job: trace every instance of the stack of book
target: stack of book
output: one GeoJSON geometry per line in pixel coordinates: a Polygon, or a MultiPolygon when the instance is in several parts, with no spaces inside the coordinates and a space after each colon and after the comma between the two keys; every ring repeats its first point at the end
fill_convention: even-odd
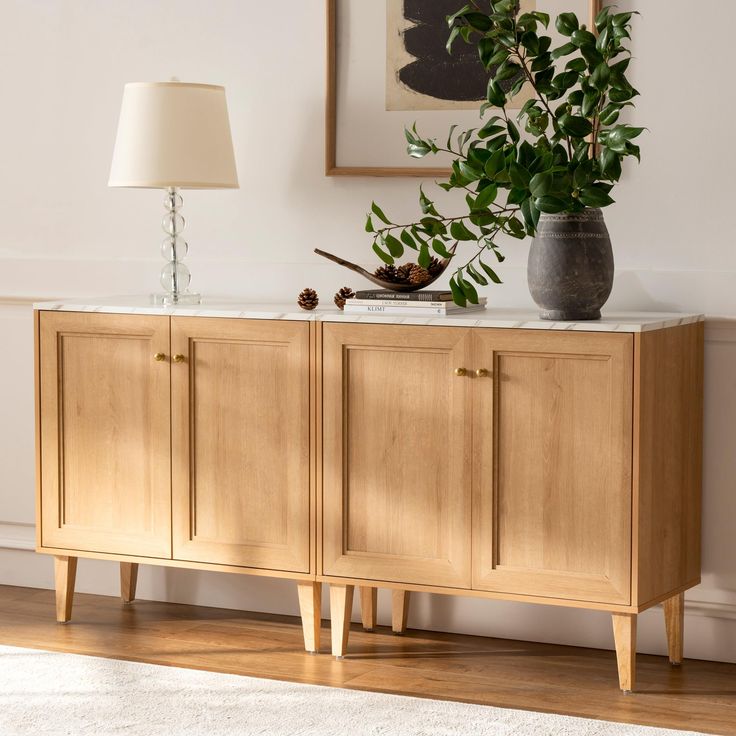
{"type": "Polygon", "coordinates": [[[486,309],[486,298],[480,298],[477,305],[468,303],[467,307],[458,306],[452,300],[452,293],[448,291],[437,291],[427,290],[411,292],[398,292],[382,289],[358,291],[355,297],[346,301],[344,311],[353,314],[389,314],[407,316],[418,316],[459,314],[486,309]]]}

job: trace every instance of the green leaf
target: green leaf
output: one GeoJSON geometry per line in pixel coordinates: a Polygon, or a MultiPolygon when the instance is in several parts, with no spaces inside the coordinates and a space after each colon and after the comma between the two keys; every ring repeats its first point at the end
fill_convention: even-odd
{"type": "Polygon", "coordinates": [[[500,172],[505,170],[505,155],[503,150],[499,149],[491,155],[485,166],[485,174],[491,179],[495,179],[500,172]]]}
{"type": "Polygon", "coordinates": [[[478,195],[475,202],[475,209],[484,209],[494,202],[498,193],[498,187],[495,183],[491,183],[482,189],[478,195]]]}
{"type": "Polygon", "coordinates": [[[532,196],[537,197],[542,197],[546,195],[551,191],[554,180],[554,176],[551,172],[547,171],[535,175],[532,178],[529,186],[532,196]]]}
{"type": "Polygon", "coordinates": [[[417,244],[413,237],[410,235],[409,231],[405,229],[401,232],[400,239],[406,246],[415,250],[418,248],[417,244]]]}
{"type": "Polygon", "coordinates": [[[572,43],[567,43],[551,52],[551,58],[555,60],[572,53],[577,51],[577,46],[572,43]]]}
{"type": "Polygon", "coordinates": [[[587,30],[580,29],[573,32],[571,37],[572,43],[579,48],[592,46],[594,49],[597,40],[594,34],[587,30]]]}
{"type": "Polygon", "coordinates": [[[493,21],[488,16],[483,13],[475,12],[468,12],[463,15],[465,21],[475,30],[485,33],[493,28],[493,21]]]}
{"type": "Polygon", "coordinates": [[[568,206],[566,202],[556,197],[550,195],[534,199],[534,206],[541,212],[553,214],[564,211],[568,206]]]}
{"type": "Polygon", "coordinates": [[[621,162],[619,154],[608,148],[602,147],[599,158],[602,175],[615,181],[620,179],[622,172],[621,162]]]}
{"type": "Polygon", "coordinates": [[[459,270],[457,279],[460,287],[467,300],[474,304],[479,304],[479,299],[477,291],[471,283],[463,278],[461,273],[459,270]]]}
{"type": "Polygon", "coordinates": [[[423,268],[427,269],[431,262],[431,258],[427,244],[423,244],[420,249],[418,257],[418,264],[423,268]]]}
{"type": "Polygon", "coordinates": [[[451,259],[454,254],[450,253],[445,244],[441,239],[435,238],[432,242],[432,250],[440,256],[445,259],[451,259]]]}
{"type": "Polygon", "coordinates": [[[483,172],[476,169],[463,160],[459,160],[457,163],[461,174],[468,182],[476,181],[482,178],[483,172]]]}
{"type": "Polygon", "coordinates": [[[471,263],[466,268],[466,270],[476,283],[482,286],[488,286],[488,282],[486,278],[477,271],[471,263]]]}
{"type": "Polygon", "coordinates": [[[461,26],[453,26],[446,43],[446,49],[449,54],[452,54],[452,48],[455,41],[461,30],[461,26]]]}
{"type": "Polygon", "coordinates": [[[565,114],[559,120],[559,125],[564,133],[573,137],[583,138],[589,135],[592,131],[592,123],[584,117],[565,114]]]}
{"type": "Polygon", "coordinates": [[[486,273],[493,283],[498,284],[502,284],[502,281],[495,271],[481,260],[479,262],[485,273],[486,273]]]}
{"type": "Polygon", "coordinates": [[[399,258],[404,254],[404,247],[400,241],[394,236],[390,234],[386,234],[382,240],[383,243],[387,248],[392,257],[399,258]]]}
{"type": "Polygon", "coordinates": [[[367,218],[365,226],[365,231],[369,233],[374,233],[375,229],[373,225],[372,219],[370,215],[368,215],[367,218]]]}
{"type": "Polygon", "coordinates": [[[450,149],[451,147],[453,135],[458,126],[457,124],[453,124],[450,128],[448,137],[445,148],[450,149]]]}
{"type": "Polygon", "coordinates": [[[373,213],[383,222],[388,225],[392,224],[390,220],[386,216],[378,205],[373,201],[371,207],[373,213]]]}
{"type": "Polygon", "coordinates": [[[507,99],[505,94],[501,87],[497,84],[495,80],[491,79],[488,85],[487,95],[487,99],[490,104],[496,107],[503,107],[506,105],[507,99]]]}
{"type": "Polygon", "coordinates": [[[576,15],[570,11],[559,15],[556,20],[556,28],[559,33],[565,36],[571,36],[579,27],[579,22],[576,15]]]}
{"type": "Polygon", "coordinates": [[[597,65],[590,79],[592,85],[597,89],[602,91],[607,87],[610,77],[610,70],[607,64],[604,62],[598,65],[597,65]]]}
{"type": "Polygon", "coordinates": [[[510,54],[504,47],[496,51],[496,47],[495,42],[490,39],[482,39],[479,45],[479,54],[482,62],[487,70],[498,66],[507,60],[510,54]]]}
{"type": "Polygon", "coordinates": [[[587,65],[584,59],[580,58],[576,58],[567,62],[567,63],[565,68],[570,71],[574,71],[580,73],[586,71],[587,65]]]}
{"type": "Polygon", "coordinates": [[[378,244],[374,242],[372,247],[374,251],[383,262],[389,265],[394,265],[394,259],[388,254],[383,251],[378,244]]]}
{"type": "Polygon", "coordinates": [[[446,232],[446,227],[442,221],[434,217],[424,217],[419,221],[427,234],[431,236],[444,235],[446,232]]]}
{"type": "Polygon", "coordinates": [[[439,217],[439,215],[434,206],[434,204],[425,194],[421,185],[420,186],[420,206],[423,214],[428,215],[439,217]]]}
{"type": "Polygon", "coordinates": [[[510,120],[508,120],[507,125],[509,136],[514,144],[518,143],[520,139],[520,134],[518,129],[514,123],[510,120]]]}
{"type": "Polygon", "coordinates": [[[531,178],[530,172],[514,161],[509,168],[510,179],[513,186],[518,189],[525,189],[529,186],[531,178]]]}
{"type": "Polygon", "coordinates": [[[453,221],[450,226],[450,235],[455,239],[461,241],[474,241],[478,239],[476,235],[466,227],[462,221],[453,221]]]}
{"type": "Polygon", "coordinates": [[[449,284],[453,297],[454,303],[462,307],[467,307],[467,300],[463,291],[455,280],[455,275],[450,280],[449,284]]]}
{"type": "Polygon", "coordinates": [[[540,211],[535,205],[532,199],[526,199],[521,205],[521,209],[526,225],[528,235],[533,236],[536,231],[540,216],[540,211]]]}
{"type": "Polygon", "coordinates": [[[478,137],[481,139],[485,139],[491,137],[500,133],[506,129],[504,127],[495,123],[495,119],[494,120],[486,124],[486,125],[478,131],[478,137]]]}
{"type": "Polygon", "coordinates": [[[410,144],[407,148],[408,155],[414,158],[423,158],[433,150],[429,146],[423,143],[419,143],[417,144],[410,144]]]}
{"type": "Polygon", "coordinates": [[[518,76],[522,71],[521,66],[508,60],[498,67],[494,75],[494,78],[496,82],[504,81],[518,76]]]}
{"type": "Polygon", "coordinates": [[[580,191],[579,197],[580,201],[587,207],[604,207],[613,203],[614,201],[609,195],[608,193],[595,184],[580,191]]]}

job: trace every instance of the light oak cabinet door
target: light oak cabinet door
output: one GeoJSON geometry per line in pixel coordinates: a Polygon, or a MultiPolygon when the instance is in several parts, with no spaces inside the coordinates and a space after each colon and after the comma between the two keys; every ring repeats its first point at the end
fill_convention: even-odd
{"type": "Polygon", "coordinates": [[[631,335],[581,333],[571,334],[482,329],[474,331],[474,367],[488,369],[488,377],[474,377],[473,453],[474,457],[474,518],[473,585],[475,589],[607,603],[629,604],[631,596],[632,482],[632,403],[633,339],[631,335]]]}
{"type": "Polygon", "coordinates": [[[155,354],[169,355],[169,317],[49,312],[40,314],[39,348],[40,354],[41,484],[41,544],[45,547],[164,558],[171,557],[170,494],[170,374],[168,360],[155,360],[155,354]]]}
{"type": "Polygon", "coordinates": [[[463,588],[470,587],[470,520],[471,498],[470,473],[471,428],[470,415],[470,380],[454,375],[457,368],[468,368],[470,356],[470,329],[358,324],[325,324],[323,330],[323,569],[324,575],[463,588]]]}
{"type": "Polygon", "coordinates": [[[172,421],[173,541],[174,559],[181,560],[308,573],[310,568],[310,374],[309,323],[287,321],[172,317],[172,421]]]}

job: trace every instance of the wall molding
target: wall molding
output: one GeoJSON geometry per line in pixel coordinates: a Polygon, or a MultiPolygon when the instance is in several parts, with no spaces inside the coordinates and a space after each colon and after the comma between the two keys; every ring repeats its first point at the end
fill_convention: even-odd
{"type": "Polygon", "coordinates": [[[705,327],[705,341],[711,343],[729,343],[736,342],[736,318],[716,316],[706,318],[705,327]]]}
{"type": "Polygon", "coordinates": [[[0,522],[0,549],[9,549],[29,551],[35,551],[35,524],[29,523],[0,522]]]}
{"type": "MultiPolygon", "coordinates": [[[[0,550],[7,549],[35,552],[35,525],[31,523],[0,522],[0,550]]],[[[685,615],[726,620],[736,620],[736,603],[715,602],[694,600],[685,600],[685,615]]]]}

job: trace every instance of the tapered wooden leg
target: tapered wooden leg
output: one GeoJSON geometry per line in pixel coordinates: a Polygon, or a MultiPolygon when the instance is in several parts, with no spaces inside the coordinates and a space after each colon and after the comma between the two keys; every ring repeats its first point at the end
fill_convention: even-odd
{"type": "Polygon", "coordinates": [[[77,557],[57,556],[54,559],[56,598],[56,618],[59,623],[67,623],[71,618],[77,563],[77,557]]]}
{"type": "Polygon", "coordinates": [[[120,562],[120,569],[121,595],[124,604],[129,604],[135,600],[138,574],[138,563],[134,563],[120,562]]]}
{"type": "Polygon", "coordinates": [[[614,635],[617,658],[620,687],[624,693],[630,693],[635,689],[636,659],[637,614],[612,614],[614,635]]]}
{"type": "Polygon", "coordinates": [[[680,593],[664,601],[664,615],[668,646],[669,660],[672,665],[681,665],[683,656],[684,613],[684,593],[680,593]]]}
{"type": "Polygon", "coordinates": [[[408,616],[410,595],[409,591],[393,589],[392,592],[392,631],[396,634],[403,634],[406,629],[408,616]]]}
{"type": "Polygon", "coordinates": [[[332,644],[332,654],[336,657],[341,658],[345,656],[347,649],[354,591],[354,587],[350,585],[340,585],[330,584],[330,593],[331,634],[332,644]]]}
{"type": "Polygon", "coordinates": [[[321,582],[300,582],[297,586],[305,649],[308,652],[315,654],[319,652],[320,646],[321,622],[321,582]]]}
{"type": "Polygon", "coordinates": [[[361,614],[362,624],[365,631],[372,631],[376,628],[377,610],[377,588],[365,586],[360,586],[361,614]]]}

